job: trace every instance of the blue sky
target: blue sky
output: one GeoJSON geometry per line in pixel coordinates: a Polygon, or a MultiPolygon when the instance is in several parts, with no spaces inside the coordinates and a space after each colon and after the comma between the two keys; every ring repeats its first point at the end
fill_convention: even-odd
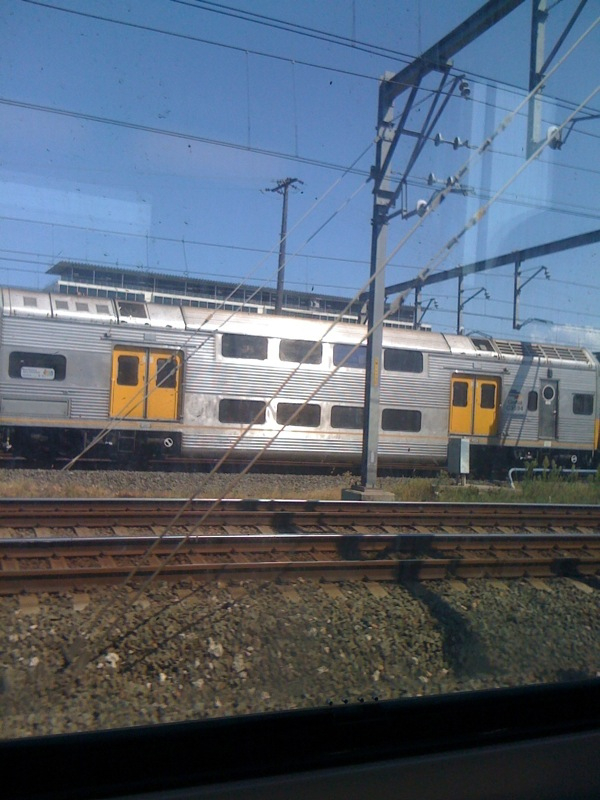
{"type": "MultiPolygon", "coordinates": [[[[368,172],[373,162],[378,80],[384,71],[397,71],[481,6],[480,0],[402,2],[398,0],[303,0],[229,0],[223,4],[167,0],[64,0],[32,2],[9,0],[0,7],[2,191],[0,198],[0,281],[44,288],[47,268],[60,259],[274,285],[282,198],[265,190],[284,177],[303,180],[301,190],[290,195],[287,282],[290,288],[351,296],[368,278],[372,205],[368,172]],[[253,13],[263,24],[237,18],[234,9],[253,13]],[[291,24],[312,29],[309,36],[280,29],[291,24]]],[[[600,228],[600,120],[578,122],[562,150],[546,150],[448,255],[442,268],[600,228]]],[[[465,306],[465,327],[498,335],[593,341],[594,336],[577,328],[600,328],[598,246],[526,263],[526,271],[546,266],[551,279],[538,276],[523,291],[520,317],[550,320],[512,332],[512,268],[467,279],[465,295],[488,289],[465,306]]],[[[522,99],[528,78],[530,5],[529,1],[454,58],[454,74],[467,73],[471,98],[452,97],[438,127],[445,140],[458,136],[477,146],[522,99]]],[[[466,195],[451,195],[393,258],[386,275],[388,284],[412,278],[524,162],[525,118],[522,114],[465,176],[466,195]]],[[[550,80],[543,108],[543,127],[560,123],[598,84],[599,25],[550,80]]],[[[406,200],[408,210],[431,195],[427,175],[445,179],[459,167],[471,151],[430,143],[413,169],[406,200]]],[[[456,282],[437,285],[423,295],[439,304],[425,319],[437,329],[451,331],[455,328],[456,282]]],[[[565,0],[551,10],[547,41],[554,42],[576,4],[565,0]]],[[[598,0],[590,0],[558,56],[578,38],[600,12],[598,0]]],[[[414,220],[390,223],[389,250],[401,240],[414,220]]],[[[413,141],[403,137],[393,169],[401,172],[413,141]]],[[[428,105],[417,107],[410,121],[417,128],[428,105]]],[[[599,95],[589,104],[592,111],[600,109],[599,95]]]]}

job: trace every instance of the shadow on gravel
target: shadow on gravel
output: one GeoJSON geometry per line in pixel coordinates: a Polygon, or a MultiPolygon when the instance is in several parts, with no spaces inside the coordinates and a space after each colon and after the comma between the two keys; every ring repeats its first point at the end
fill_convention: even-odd
{"type": "Polygon", "coordinates": [[[421,583],[402,582],[402,586],[417,600],[428,609],[431,615],[439,624],[443,640],[442,648],[444,657],[449,667],[458,678],[467,679],[492,673],[492,667],[485,650],[485,646],[480,637],[472,628],[467,619],[457,611],[444,599],[429,589],[421,583]]]}

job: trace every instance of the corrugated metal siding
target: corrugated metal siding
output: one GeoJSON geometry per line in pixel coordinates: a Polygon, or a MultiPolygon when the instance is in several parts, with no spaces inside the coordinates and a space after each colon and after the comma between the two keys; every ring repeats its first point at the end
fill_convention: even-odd
{"type": "MultiPolygon", "coordinates": [[[[508,374],[503,377],[503,405],[501,413],[501,437],[513,441],[540,441],[538,437],[539,411],[531,412],[527,411],[528,393],[533,390],[538,391],[538,406],[542,401],[539,396],[540,381],[546,377],[546,366],[542,367],[537,360],[523,363],[519,365],[512,364],[507,366],[508,374]],[[520,399],[522,410],[511,411],[510,394],[512,389],[520,399]]],[[[594,434],[594,415],[573,415],[573,393],[585,393],[596,394],[596,372],[574,364],[573,366],[553,367],[552,378],[558,381],[559,406],[558,411],[558,435],[557,444],[560,448],[561,442],[591,446],[594,434]]]]}
{"type": "Polygon", "coordinates": [[[447,437],[440,440],[420,439],[415,436],[414,440],[388,441],[380,436],[379,455],[405,459],[433,459],[445,462],[447,454],[447,437]]]}
{"type": "Polygon", "coordinates": [[[8,353],[14,349],[36,352],[59,352],[67,357],[67,373],[64,381],[36,381],[5,379],[0,383],[0,394],[7,398],[62,400],[68,399],[70,403],[70,419],[95,420],[106,419],[108,414],[110,387],[110,372],[112,343],[105,338],[97,323],[83,323],[70,320],[43,320],[24,317],[4,317],[2,335],[3,376],[8,374],[8,353]]]}
{"type": "Polygon", "coordinates": [[[2,334],[2,345],[8,347],[21,350],[31,348],[37,351],[45,352],[52,348],[58,349],[62,352],[72,351],[99,352],[106,352],[111,348],[111,344],[104,338],[103,331],[96,325],[88,325],[65,320],[43,320],[20,317],[5,317],[2,334]]]}
{"type": "Polygon", "coordinates": [[[32,400],[70,400],[70,413],[69,418],[82,420],[91,419],[97,420],[107,418],[109,406],[109,390],[100,391],[96,389],[86,389],[69,387],[67,391],[63,388],[46,385],[41,386],[24,381],[18,384],[14,383],[9,384],[5,383],[0,383],[0,396],[4,399],[17,399],[25,401],[32,400]]]}
{"type": "Polygon", "coordinates": [[[70,394],[71,400],[71,418],[77,418],[84,419],[88,418],[97,419],[104,419],[108,417],[109,410],[110,390],[108,387],[103,391],[101,390],[87,391],[83,389],[78,389],[70,394]]]}
{"type": "Polygon", "coordinates": [[[388,373],[382,381],[380,389],[381,403],[391,407],[411,409],[410,408],[420,409],[424,407],[431,408],[439,408],[443,406],[440,396],[440,385],[435,379],[427,378],[425,374],[405,373],[395,373],[393,377],[388,373]]]}
{"type": "MultiPolygon", "coordinates": [[[[342,440],[327,437],[322,434],[284,431],[270,446],[267,452],[284,454],[292,460],[295,456],[299,459],[304,452],[322,456],[324,464],[329,457],[332,461],[344,457],[351,457],[358,461],[362,447],[360,435],[342,440]]],[[[400,458],[445,460],[447,444],[445,439],[433,440],[422,440],[416,435],[410,439],[405,438],[392,440],[382,436],[379,453],[390,461],[400,458]]],[[[182,448],[184,453],[202,450],[221,451],[230,447],[235,440],[235,435],[225,433],[220,435],[213,432],[205,433],[200,431],[192,433],[186,431],[182,437],[182,448]]],[[[258,452],[272,436],[266,433],[260,438],[254,433],[244,438],[235,452],[258,452]]]]}

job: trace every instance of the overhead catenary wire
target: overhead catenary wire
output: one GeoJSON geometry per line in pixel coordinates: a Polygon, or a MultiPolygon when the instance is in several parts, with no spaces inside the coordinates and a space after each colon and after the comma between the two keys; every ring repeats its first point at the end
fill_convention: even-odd
{"type": "MultiPolygon", "coordinates": [[[[184,537],[167,558],[143,583],[131,602],[136,602],[149,584],[159,576],[162,570],[176,555],[193,534],[224,498],[263,455],[289,424],[339,370],[353,354],[371,335],[373,329],[369,329],[331,372],[327,374],[282,427],[271,436],[260,451],[256,453],[242,471],[232,480],[218,499],[213,502],[188,534],[184,537]]],[[[444,249],[451,250],[459,241],[465,230],[477,224],[491,206],[524,169],[532,163],[548,145],[548,141],[543,141],[521,168],[501,188],[469,221],[466,227],[448,241],[444,249]]],[[[261,411],[243,430],[210,472],[207,479],[218,471],[239,443],[253,427],[260,417],[261,411]]],[[[198,495],[203,484],[200,484],[155,544],[151,546],[142,558],[140,564],[147,558],[170,531],[175,523],[198,495]]],[[[337,319],[331,323],[320,339],[309,349],[302,361],[308,360],[338,322],[344,312],[341,312],[337,319]]],[[[266,404],[272,403],[301,367],[301,361],[285,379],[266,404]]],[[[507,127],[514,118],[513,114],[507,117],[485,142],[489,143],[507,127]]],[[[381,265],[357,294],[356,299],[365,292],[376,277],[387,265],[389,259],[381,265]]],[[[467,171],[475,156],[471,156],[459,171],[460,177],[467,171]]],[[[105,639],[110,637],[116,625],[113,619],[104,635],[105,639]]],[[[375,322],[378,327],[394,310],[393,305],[384,314],[382,319],[375,322]]],[[[564,120],[561,127],[567,125],[574,114],[578,112],[583,105],[583,104],[564,120]]],[[[410,236],[423,224],[424,216],[413,227],[410,236]]],[[[586,99],[584,103],[595,96],[600,90],[600,85],[586,99]]],[[[440,193],[439,202],[443,199],[444,192],[449,193],[450,185],[440,193]]],[[[118,636],[120,642],[129,635],[130,631],[118,636]]],[[[139,563],[128,576],[127,581],[136,573],[139,563]]],[[[100,654],[115,641],[110,641],[100,650],[100,654]]],[[[476,155],[482,155],[487,148],[483,145],[476,155]]],[[[532,92],[539,91],[543,85],[543,80],[532,92]]],[[[600,22],[600,16],[588,32],[600,22]]],[[[88,659],[94,657],[88,651],[86,655],[88,659]]],[[[137,625],[136,629],[145,624],[147,620],[137,625]]]]}
{"type": "MultiPolygon", "coordinates": [[[[384,269],[424,221],[440,204],[450,192],[453,185],[460,184],[461,179],[468,171],[473,160],[487,150],[495,139],[511,124],[520,109],[526,105],[530,99],[541,91],[550,77],[555,73],[584,40],[600,23],[600,17],[597,17],[587,29],[529,93],[501,122],[496,129],[472,154],[454,174],[446,187],[428,204],[424,213],[417,222],[391,251],[382,265],[384,269]]],[[[464,234],[480,220],[491,206],[529,165],[534,162],[549,144],[549,140],[545,139],[534,151],[531,155],[518,169],[470,219],[456,236],[449,240],[416,276],[416,280],[422,280],[447,257],[448,253],[464,234]]],[[[557,132],[562,131],[585,105],[589,98],[594,98],[600,87],[596,87],[583,102],[570,113],[557,128],[557,132]]],[[[400,301],[408,294],[408,290],[398,297],[400,301]]]]}
{"type": "MultiPolygon", "coordinates": [[[[526,207],[533,205],[539,208],[541,207],[564,214],[570,214],[580,216],[586,215],[592,218],[598,217],[598,212],[594,210],[586,210],[585,206],[563,203],[562,206],[554,205],[532,198],[528,202],[525,197],[521,196],[520,198],[515,198],[511,201],[508,197],[504,197],[501,202],[514,202],[514,204],[526,207]]],[[[80,13],[72,9],[68,9],[35,0],[23,0],[23,2],[72,13],[80,13]]],[[[315,160],[302,158],[297,155],[271,152],[274,157],[278,157],[290,159],[298,161],[304,161],[309,164],[316,165],[315,160]]],[[[239,147],[239,149],[247,150],[249,148],[229,142],[214,140],[210,143],[230,147],[239,147]]],[[[413,186],[420,186],[424,185],[424,179],[422,180],[412,180],[408,183],[413,186]]],[[[190,135],[178,132],[173,132],[173,135],[181,136],[184,138],[190,135]]],[[[130,23],[106,18],[108,21],[117,22],[120,24],[130,24],[130,23]]],[[[475,187],[473,191],[482,193],[485,190],[475,187]]],[[[48,113],[54,113],[57,109],[47,108],[48,113]]],[[[159,29],[152,29],[160,33],[170,33],[159,29]]],[[[342,168],[338,165],[328,165],[332,168],[342,168]]],[[[72,113],[77,116],[79,112],[64,112],[69,114],[72,113]]],[[[125,125],[131,126],[133,124],[121,121],[125,125]]],[[[42,106],[38,106],[36,110],[44,110],[42,106]]],[[[105,122],[111,124],[111,119],[106,119],[105,122]]],[[[98,15],[91,15],[95,18],[102,18],[98,15]]],[[[135,23],[131,23],[134,27],[140,27],[135,23]]],[[[158,129],[158,132],[164,132],[163,129],[158,129]]],[[[322,162],[319,166],[326,166],[322,162]]],[[[298,63],[294,59],[292,63],[298,63]]],[[[122,235],[130,235],[132,234],[126,233],[122,235]]],[[[265,152],[261,150],[261,154],[265,152]]]]}
{"type": "Polygon", "coordinates": [[[34,111],[79,119],[106,125],[149,133],[156,135],[222,147],[250,152],[255,154],[274,157],[312,166],[330,169],[345,173],[349,171],[363,177],[368,175],[368,171],[353,167],[350,171],[345,166],[303,156],[296,156],[267,148],[249,147],[245,145],[216,138],[202,136],[170,129],[156,127],[114,118],[74,111],[73,110],[17,100],[12,98],[0,97],[0,104],[34,111]]]}
{"type": "MultiPolygon", "coordinates": [[[[600,291],[600,285],[582,283],[570,280],[566,281],[558,278],[552,277],[552,283],[567,286],[571,288],[582,289],[589,291],[600,291]]],[[[521,301],[521,308],[526,308],[537,309],[544,312],[564,312],[566,307],[556,307],[538,303],[533,304],[525,301],[521,301]]],[[[496,270],[488,275],[488,279],[492,280],[507,281],[512,285],[514,278],[513,272],[502,274],[500,270],[496,270]]],[[[441,298],[449,300],[455,299],[454,296],[434,290],[426,293],[427,287],[424,287],[423,300],[430,296],[438,300],[441,298]]],[[[584,311],[579,308],[577,312],[578,316],[584,316],[594,319],[600,320],[600,313],[595,313],[588,311],[584,311]]],[[[513,301],[495,297],[490,301],[494,304],[509,306],[512,308],[513,301]]],[[[13,257],[8,257],[0,256],[0,261],[6,261],[11,263],[17,261],[24,264],[29,263],[35,263],[24,259],[16,259],[13,257]]],[[[436,310],[439,314],[444,313],[456,315],[456,307],[448,308],[439,306],[436,310]]],[[[398,265],[392,264],[387,266],[399,267],[403,269],[408,269],[414,272],[415,267],[410,265],[398,265]]],[[[38,270],[21,270],[21,272],[29,272],[35,275],[39,275],[38,270]]],[[[478,312],[469,311],[469,316],[474,316],[478,312]]],[[[498,316],[497,319],[501,320],[505,320],[506,316],[498,316]]],[[[41,253],[40,258],[48,258],[41,253]]],[[[367,262],[361,260],[360,264],[366,264],[367,262]]],[[[330,288],[339,288],[338,284],[330,288]]],[[[350,290],[349,285],[346,289],[350,290]]],[[[220,303],[217,310],[221,307],[220,303]]]]}
{"type": "MultiPolygon", "coordinates": [[[[57,258],[54,254],[20,249],[0,248],[0,252],[7,255],[0,256],[0,260],[9,261],[13,260],[26,264],[46,265],[47,261],[57,258]],[[32,261],[33,256],[40,261],[32,261]]],[[[262,254],[269,256],[273,254],[272,249],[223,244],[223,243],[186,240],[186,246],[194,246],[262,254]]],[[[369,264],[368,260],[349,257],[302,252],[303,259],[356,265],[365,267],[369,264]]],[[[164,267],[145,270],[152,277],[159,277],[163,275],[181,277],[181,270],[177,267],[164,267]]],[[[67,262],[92,266],[97,266],[115,269],[114,263],[100,260],[79,259],[75,262],[67,262]]],[[[203,270],[202,274],[203,278],[198,278],[192,272],[188,278],[190,282],[201,280],[206,276],[218,277],[223,283],[223,277],[221,273],[211,273],[203,270]]],[[[119,261],[119,269],[139,269],[139,262],[131,262],[119,261]]],[[[394,263],[390,265],[395,269],[410,270],[415,270],[414,265],[394,263]]],[[[331,288],[350,289],[354,291],[353,287],[336,284],[323,284],[318,285],[331,288]]],[[[161,241],[178,242],[174,237],[150,237],[161,241]]],[[[226,283],[235,283],[239,280],[245,280],[245,276],[233,276],[226,283]]],[[[296,283],[300,286],[300,281],[291,280],[286,283],[296,283]]],[[[333,216],[340,212],[340,208],[330,216],[333,216]]],[[[53,223],[39,223],[42,224],[53,225],[53,223]]],[[[7,219],[1,215],[0,219],[7,219]]],[[[85,226],[76,226],[81,229],[85,226]]],[[[313,232],[311,239],[315,236],[313,232]]]]}
{"type": "MultiPolygon", "coordinates": [[[[361,49],[370,55],[374,55],[394,58],[407,65],[415,60],[414,54],[407,53],[399,50],[372,43],[367,42],[309,26],[302,25],[266,15],[208,0],[171,0],[171,2],[204,11],[232,17],[251,23],[275,28],[299,35],[324,41],[356,51],[361,49]]],[[[473,71],[465,71],[464,74],[471,79],[476,79],[486,82],[491,82],[519,92],[522,88],[505,80],[492,78],[473,71]]],[[[561,102],[568,103],[568,101],[555,98],[561,102]]]]}
{"type": "MultiPolygon", "coordinates": [[[[54,221],[39,220],[22,216],[12,216],[5,214],[0,216],[1,220],[17,223],[30,223],[55,228],[62,228],[104,234],[115,235],[126,238],[176,244],[181,245],[181,237],[172,237],[156,234],[150,235],[133,231],[98,228],[90,225],[80,225],[73,223],[62,223],[54,221]]],[[[594,219],[600,218],[600,209],[590,208],[589,204],[569,203],[563,201],[561,205],[548,202],[534,196],[520,192],[500,198],[500,203],[516,207],[541,209],[564,215],[572,215],[594,219]]],[[[270,252],[263,249],[246,247],[237,245],[201,241],[191,238],[185,238],[186,245],[210,247],[251,252],[270,252]]],[[[467,196],[477,198],[486,198],[492,195],[492,190],[477,186],[469,186],[467,196]]],[[[418,177],[407,180],[407,185],[421,190],[430,188],[427,177],[418,177]]],[[[349,259],[332,256],[329,260],[335,260],[359,263],[369,263],[363,260],[349,259]]],[[[600,174],[600,170],[588,169],[584,166],[572,169],[600,174]]],[[[332,165],[328,167],[345,173],[345,168],[340,165],[332,165]]],[[[306,258],[329,258],[316,254],[306,254],[306,258]]],[[[276,157],[285,159],[289,156],[279,153],[276,157]]],[[[368,171],[362,171],[363,177],[368,177],[368,171]]],[[[496,152],[491,147],[489,152],[496,152]]],[[[361,175],[360,171],[353,174],[361,175]]],[[[226,142],[223,146],[230,146],[226,142]]]]}
{"type": "MultiPolygon", "coordinates": [[[[252,55],[288,63],[293,67],[297,65],[315,69],[337,73],[378,83],[380,79],[378,76],[306,61],[301,59],[251,49],[246,46],[237,46],[227,42],[219,42],[190,34],[173,31],[130,21],[61,6],[40,0],[21,0],[21,2],[55,11],[118,25],[134,29],[196,42],[235,51],[245,56],[252,55]]],[[[472,81],[476,79],[480,80],[486,85],[500,85],[521,95],[523,88],[504,81],[487,77],[468,71],[451,70],[451,74],[464,75],[472,81]]],[[[493,105],[485,100],[472,96],[468,101],[475,104],[496,108],[501,111],[510,111],[509,106],[493,105]]],[[[547,99],[564,108],[572,108],[572,103],[564,99],[546,95],[547,99]]],[[[587,131],[578,130],[574,132],[600,139],[600,136],[587,131]]],[[[407,55],[400,61],[407,64],[414,60],[415,55],[407,55]]],[[[587,111],[593,114],[600,113],[592,108],[587,111]]],[[[382,48],[379,54],[386,55],[386,48],[382,48]]],[[[440,90],[442,95],[447,94],[447,90],[440,90]]],[[[172,0],[172,2],[180,2],[183,0],[172,0]]],[[[520,154],[514,154],[516,158],[520,154]]]]}

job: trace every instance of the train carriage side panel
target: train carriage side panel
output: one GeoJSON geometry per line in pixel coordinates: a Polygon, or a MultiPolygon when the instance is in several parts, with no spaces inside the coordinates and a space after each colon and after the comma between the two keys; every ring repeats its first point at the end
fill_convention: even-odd
{"type": "MultiPolygon", "coordinates": [[[[214,337],[214,361],[211,365],[207,349],[201,366],[199,357],[190,357],[186,398],[186,422],[203,421],[209,426],[184,431],[184,447],[186,451],[200,450],[205,446],[215,452],[233,441],[250,419],[246,417],[236,425],[221,426],[217,408],[223,403],[240,402],[247,408],[278,395],[254,430],[246,435],[240,449],[255,450],[277,433],[267,458],[299,460],[306,457],[324,463],[357,462],[361,451],[361,426],[356,425],[357,415],[352,412],[362,406],[364,391],[364,370],[351,362],[331,375],[336,365],[335,347],[350,348],[359,343],[364,331],[356,326],[340,325],[328,334],[328,324],[311,321],[279,318],[264,320],[238,315],[234,321],[223,321],[214,337]],[[283,431],[279,412],[280,404],[300,404],[318,390],[310,405],[320,407],[318,422],[315,416],[305,425],[294,421],[283,431]],[[284,345],[304,343],[307,347],[325,335],[325,342],[318,348],[318,358],[310,357],[315,362],[299,366],[281,352],[284,345]],[[244,348],[243,336],[251,337],[247,344],[252,353],[223,352],[232,345],[226,338],[231,336],[240,338],[236,345],[244,348]],[[347,428],[333,423],[335,413],[342,412],[353,421],[347,428]]],[[[384,428],[381,438],[382,463],[400,463],[405,460],[439,462],[445,457],[445,434],[432,446],[433,413],[426,398],[438,396],[434,385],[427,385],[427,372],[423,370],[419,375],[382,370],[384,428]],[[390,429],[403,427],[403,421],[408,419],[408,431],[386,430],[385,419],[391,419],[390,429]],[[415,425],[416,414],[423,417],[424,427],[415,425]]],[[[388,345],[410,349],[423,341],[443,343],[442,337],[434,335],[424,339],[422,334],[388,336],[388,345]]]]}
{"type": "Polygon", "coordinates": [[[111,405],[111,368],[115,347],[131,342],[143,343],[155,374],[162,362],[168,365],[172,359],[175,331],[157,329],[151,332],[140,326],[119,325],[114,304],[106,299],[56,295],[4,289],[3,332],[0,348],[0,416],[5,449],[10,450],[10,437],[15,437],[26,455],[34,453],[36,442],[45,442],[46,455],[75,453],[100,431],[109,426],[117,431],[105,437],[102,444],[113,445],[126,435],[131,442],[137,435],[140,447],[173,439],[173,425],[165,426],[164,397],[169,394],[170,410],[167,419],[176,422],[179,388],[168,388],[180,375],[168,376],[162,371],[154,397],[147,396],[151,422],[119,419],[111,405]],[[169,341],[169,349],[164,351],[143,342],[153,343],[169,341]]]}
{"type": "Polygon", "coordinates": [[[519,364],[507,365],[508,374],[503,405],[502,441],[505,446],[562,450],[593,450],[595,433],[596,379],[594,369],[582,364],[578,365],[542,362],[538,359],[525,359],[519,364]]]}
{"type": "Polygon", "coordinates": [[[0,381],[2,419],[11,418],[11,424],[19,424],[17,417],[46,420],[49,424],[53,418],[88,420],[107,419],[109,389],[107,379],[110,361],[110,348],[100,340],[98,329],[89,331],[88,326],[74,322],[38,320],[34,318],[4,317],[2,348],[2,369],[0,381]]]}

